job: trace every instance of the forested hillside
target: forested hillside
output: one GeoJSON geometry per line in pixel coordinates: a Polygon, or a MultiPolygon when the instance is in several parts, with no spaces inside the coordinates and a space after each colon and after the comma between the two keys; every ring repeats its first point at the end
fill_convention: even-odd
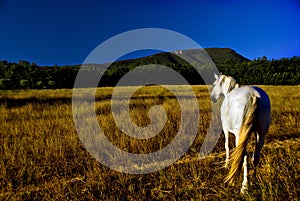
{"type": "MultiPolygon", "coordinates": [[[[265,57],[255,59],[251,61],[237,53],[233,50],[228,48],[207,48],[206,50],[215,63],[220,72],[224,74],[233,76],[240,84],[257,84],[280,85],[295,85],[300,84],[300,57],[284,58],[277,60],[270,60],[265,57]]],[[[62,88],[72,88],[78,71],[81,65],[63,66],[38,66],[37,64],[26,61],[12,62],[2,60],[0,63],[0,89],[27,89],[31,88],[38,89],[49,88],[47,89],[62,88]]],[[[103,74],[99,86],[114,86],[122,76],[136,67],[151,64],[159,64],[170,67],[183,75],[192,85],[205,84],[199,75],[192,66],[175,54],[167,53],[159,53],[154,55],[146,57],[114,62],[104,73],[103,65],[99,64],[96,65],[92,64],[84,69],[85,73],[89,76],[94,76],[97,74],[103,74]]]]}

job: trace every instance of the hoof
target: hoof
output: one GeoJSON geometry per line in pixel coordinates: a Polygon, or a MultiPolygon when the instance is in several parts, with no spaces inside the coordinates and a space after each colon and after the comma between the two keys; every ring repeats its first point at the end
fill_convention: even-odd
{"type": "Polygon", "coordinates": [[[229,163],[227,161],[224,166],[224,168],[228,168],[229,167],[229,163]]]}
{"type": "Polygon", "coordinates": [[[243,186],[240,191],[242,193],[240,194],[244,194],[248,191],[248,187],[247,186],[243,186]]]}

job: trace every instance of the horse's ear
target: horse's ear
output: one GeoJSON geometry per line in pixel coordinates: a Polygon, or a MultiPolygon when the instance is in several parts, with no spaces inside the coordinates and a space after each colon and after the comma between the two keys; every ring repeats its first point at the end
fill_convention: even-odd
{"type": "Polygon", "coordinates": [[[218,75],[214,73],[215,80],[216,79],[218,79],[218,75]]]}

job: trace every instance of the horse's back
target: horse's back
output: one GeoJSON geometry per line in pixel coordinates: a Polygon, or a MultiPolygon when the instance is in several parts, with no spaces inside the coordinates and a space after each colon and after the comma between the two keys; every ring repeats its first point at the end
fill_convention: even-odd
{"type": "Polygon", "coordinates": [[[256,122],[258,130],[264,132],[264,133],[268,130],[270,122],[270,103],[268,95],[261,89],[257,87],[244,86],[244,87],[237,88],[228,93],[223,102],[221,108],[221,115],[223,126],[228,130],[233,133],[238,133],[241,127],[243,120],[244,109],[248,101],[251,96],[257,96],[257,120],[256,122]]]}

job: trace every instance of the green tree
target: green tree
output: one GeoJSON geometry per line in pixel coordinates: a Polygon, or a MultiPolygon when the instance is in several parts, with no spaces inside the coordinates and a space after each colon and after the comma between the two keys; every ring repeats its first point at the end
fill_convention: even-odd
{"type": "Polygon", "coordinates": [[[39,87],[39,89],[44,88],[44,84],[43,81],[39,81],[41,80],[37,81],[36,85],[38,89],[39,87]]]}
{"type": "Polygon", "coordinates": [[[29,81],[25,79],[21,79],[23,80],[20,80],[20,86],[23,88],[28,88],[29,84],[29,81]]]}
{"type": "Polygon", "coordinates": [[[8,89],[10,85],[11,82],[10,79],[0,79],[0,88],[3,89],[8,89]]]}
{"type": "Polygon", "coordinates": [[[56,84],[55,81],[51,80],[50,81],[49,79],[48,84],[50,87],[50,88],[54,88],[55,84],[56,84]]]}

